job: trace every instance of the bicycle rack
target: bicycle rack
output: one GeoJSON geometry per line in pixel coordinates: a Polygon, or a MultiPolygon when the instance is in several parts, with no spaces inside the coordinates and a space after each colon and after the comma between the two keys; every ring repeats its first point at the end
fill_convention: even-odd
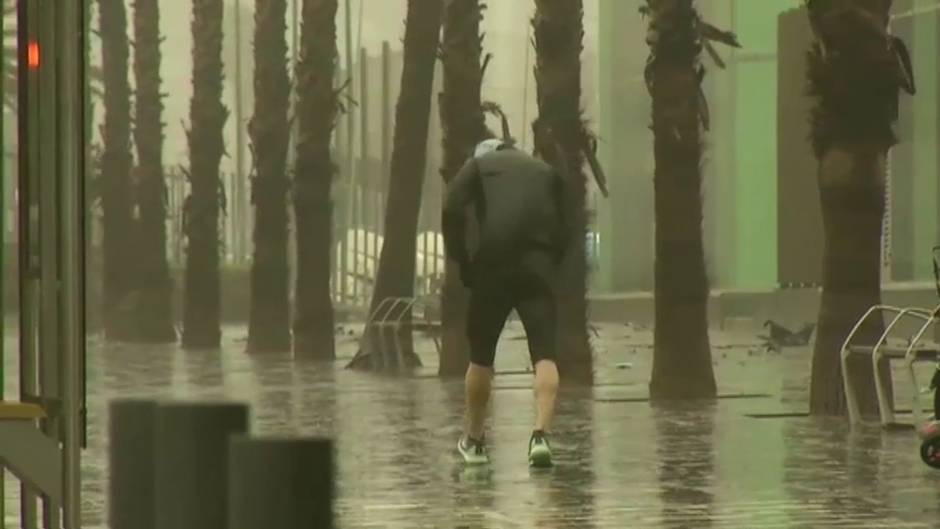
{"type": "MultiPolygon", "coordinates": [[[[895,417],[893,403],[889,401],[879,367],[881,359],[904,361],[913,387],[912,410],[915,426],[921,423],[920,390],[913,365],[918,362],[940,361],[940,347],[935,344],[924,347],[918,347],[927,330],[940,322],[940,304],[931,310],[920,307],[910,307],[902,308],[883,304],[873,306],[858,320],[843,343],[840,353],[843,383],[850,423],[856,424],[861,422],[861,415],[855,391],[854,382],[849,375],[847,367],[849,357],[854,354],[863,355],[870,354],[874,373],[874,379],[882,425],[887,426],[893,424],[895,417]],[[884,313],[894,313],[895,315],[880,336],[874,346],[852,346],[852,341],[858,331],[871,315],[876,313],[880,315],[884,313]],[[909,338],[906,346],[887,345],[888,336],[897,324],[904,318],[914,318],[922,322],[917,331],[909,338]]],[[[933,269],[936,291],[940,297],[940,246],[936,246],[932,249],[933,255],[933,269]]]]}
{"type": "Polygon", "coordinates": [[[919,424],[921,412],[919,399],[920,391],[913,365],[918,362],[936,361],[940,356],[940,349],[933,347],[918,347],[926,331],[937,322],[940,314],[940,305],[931,310],[915,307],[902,308],[886,305],[877,305],[870,308],[856,323],[843,344],[840,354],[844,388],[850,423],[855,424],[862,422],[854,382],[848,371],[848,358],[854,354],[861,355],[870,355],[874,371],[874,379],[882,424],[887,426],[895,422],[893,403],[889,401],[885,388],[886,383],[882,378],[879,366],[881,359],[896,360],[903,360],[907,368],[913,388],[912,409],[915,424],[919,424]],[[852,345],[853,338],[870,316],[875,314],[894,313],[895,315],[879,337],[874,346],[860,346],[852,345]],[[908,341],[907,346],[887,345],[888,336],[897,324],[904,318],[914,318],[922,322],[919,328],[908,341]]]}
{"type": "MultiPolygon", "coordinates": [[[[377,364],[384,368],[392,365],[405,366],[404,350],[405,346],[401,338],[401,330],[405,327],[414,327],[414,308],[423,306],[423,319],[430,329],[433,325],[427,305],[422,298],[404,297],[390,297],[382,300],[370,314],[367,320],[362,339],[371,344],[370,355],[377,364]],[[387,340],[386,330],[390,330],[392,334],[391,340],[387,340]],[[388,350],[387,344],[393,344],[392,350],[388,350]],[[411,318],[405,319],[410,314],[411,318]]],[[[433,338],[436,350],[440,355],[441,345],[436,334],[433,338]]]]}

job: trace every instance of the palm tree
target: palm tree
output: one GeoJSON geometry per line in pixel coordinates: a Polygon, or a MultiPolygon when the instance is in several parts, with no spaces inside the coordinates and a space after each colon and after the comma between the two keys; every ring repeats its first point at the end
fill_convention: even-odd
{"type": "Polygon", "coordinates": [[[135,286],[134,267],[130,264],[136,261],[137,252],[132,213],[131,175],[133,160],[131,149],[131,122],[130,107],[131,95],[128,77],[129,44],[124,0],[99,0],[100,32],[102,43],[102,65],[105,89],[104,108],[105,114],[102,135],[104,149],[102,154],[100,182],[98,186],[103,214],[103,315],[106,335],[111,339],[127,341],[136,339],[135,286]]]}
{"type": "Polygon", "coordinates": [[[298,135],[293,187],[293,200],[296,229],[296,257],[295,314],[293,328],[295,355],[329,360],[335,358],[334,317],[330,288],[331,275],[332,217],[331,187],[335,171],[330,149],[337,113],[342,107],[338,92],[333,88],[337,62],[336,25],[337,0],[303,0],[300,45],[300,60],[296,67],[298,135]]]}
{"type": "MultiPolygon", "coordinates": [[[[823,288],[814,352],[810,396],[810,411],[814,414],[844,414],[846,410],[839,353],[843,341],[856,321],[870,306],[880,303],[880,253],[883,217],[885,209],[886,163],[888,151],[896,142],[893,124],[897,120],[899,87],[914,94],[913,76],[904,42],[886,32],[892,0],[808,0],[808,12],[815,39],[808,57],[808,81],[816,105],[812,113],[812,141],[819,164],[818,174],[824,227],[823,288]]],[[[859,396],[862,413],[878,413],[871,362],[859,360],[845,376],[859,377],[867,389],[859,396]]],[[[860,330],[860,343],[874,343],[885,327],[880,316],[860,330]]]]}
{"type": "MultiPolygon", "coordinates": [[[[397,297],[412,297],[414,292],[416,238],[425,168],[435,62],[439,48],[443,9],[443,0],[408,0],[403,57],[403,69],[396,116],[385,224],[386,228],[370,310],[374,312],[383,299],[397,297]]],[[[400,336],[405,361],[412,367],[421,363],[414,353],[410,330],[400,336]]],[[[361,353],[352,365],[358,367],[365,356],[361,353]]],[[[367,346],[360,353],[371,352],[367,346]]]]}
{"type": "Polygon", "coordinates": [[[585,161],[584,147],[589,141],[581,110],[581,58],[583,31],[583,0],[536,0],[536,13],[532,22],[537,57],[535,71],[539,116],[533,124],[533,130],[536,153],[565,174],[570,190],[567,202],[568,215],[578,236],[573,238],[558,281],[559,329],[558,333],[559,367],[566,379],[587,383],[593,381],[592,352],[587,333],[586,275],[587,267],[583,235],[587,230],[586,208],[586,178],[582,168],[585,161]]]}
{"type": "Polygon", "coordinates": [[[702,127],[708,128],[708,112],[701,85],[706,70],[698,59],[703,47],[722,65],[709,41],[716,40],[738,47],[734,34],[719,31],[701,20],[692,0],[648,0],[641,12],[649,16],[650,24],[647,40],[650,50],[645,79],[652,96],[655,169],[655,275],[654,284],[655,306],[654,357],[650,388],[651,399],[714,398],[717,393],[710,351],[707,308],[709,293],[702,236],[702,188],[701,181],[702,127]]]}
{"type": "Polygon", "coordinates": [[[188,174],[191,191],[184,204],[184,232],[187,238],[187,262],[185,274],[183,346],[189,348],[217,348],[220,344],[219,214],[223,202],[219,165],[224,152],[223,131],[229,112],[222,103],[223,68],[221,55],[222,41],[223,0],[193,0],[192,34],[193,38],[193,91],[190,113],[191,128],[188,132],[190,167],[188,174]]]}
{"type": "MultiPolygon", "coordinates": [[[[441,52],[443,68],[443,92],[438,96],[442,129],[443,164],[441,174],[445,183],[449,183],[463,164],[475,145],[488,136],[481,99],[481,87],[485,65],[481,64],[482,40],[480,29],[482,10],[479,0],[449,0],[444,12],[441,52]]],[[[467,293],[460,281],[456,262],[447,261],[441,302],[443,335],[439,374],[443,376],[463,376],[469,362],[469,344],[466,336],[465,325],[468,302],[467,293]]]]}
{"type": "Polygon", "coordinates": [[[134,5],[135,53],[134,69],[136,81],[136,114],[134,135],[138,156],[136,197],[139,216],[137,225],[140,254],[138,284],[139,292],[137,338],[141,341],[151,343],[169,343],[176,341],[176,332],[172,316],[171,300],[172,284],[166,254],[166,218],[167,214],[166,187],[162,160],[163,134],[160,68],[161,60],[159,26],[159,8],[157,0],[136,0],[134,5]]]}
{"type": "Polygon", "coordinates": [[[255,67],[255,112],[249,127],[257,173],[253,181],[252,198],[256,211],[254,238],[254,254],[251,273],[251,298],[248,347],[251,352],[288,352],[291,346],[288,295],[288,262],[287,247],[288,237],[287,194],[289,183],[287,172],[287,152],[289,140],[289,125],[288,120],[290,89],[287,66],[286,22],[287,0],[257,0],[255,15],[255,41],[254,45],[255,67]]]}

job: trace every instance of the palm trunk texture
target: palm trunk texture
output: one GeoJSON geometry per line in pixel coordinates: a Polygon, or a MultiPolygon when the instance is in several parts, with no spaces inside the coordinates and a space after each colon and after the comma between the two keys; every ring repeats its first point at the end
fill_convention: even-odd
{"type": "Polygon", "coordinates": [[[293,328],[295,356],[331,360],[335,357],[334,316],[330,287],[331,275],[332,215],[331,186],[336,169],[331,158],[330,144],[340,103],[334,85],[337,58],[336,25],[337,0],[303,0],[300,61],[296,68],[298,99],[297,105],[298,133],[293,195],[296,230],[296,258],[295,311],[293,328]]]}
{"type": "Polygon", "coordinates": [[[655,302],[654,356],[649,395],[654,399],[710,398],[717,395],[709,342],[707,309],[709,289],[705,266],[702,226],[703,215],[701,173],[702,140],[701,133],[700,82],[703,71],[699,62],[701,43],[697,27],[697,13],[692,0],[648,0],[650,19],[650,41],[651,55],[647,75],[652,90],[655,170],[654,178],[655,260],[654,296],[655,302]]]}
{"type": "Polygon", "coordinates": [[[137,309],[138,340],[148,343],[173,343],[177,338],[172,312],[172,281],[167,260],[167,190],[162,159],[163,143],[162,101],[160,71],[161,62],[158,0],[136,0],[134,5],[135,47],[136,104],[135,141],[138,155],[137,184],[138,225],[140,250],[138,264],[140,294],[137,309]]]}
{"type": "MultiPolygon", "coordinates": [[[[810,396],[810,412],[815,415],[838,415],[847,413],[842,375],[853,377],[859,390],[859,403],[863,415],[878,414],[873,377],[874,370],[869,359],[860,355],[849,363],[849,373],[841,373],[840,348],[854,324],[871,306],[880,303],[880,285],[882,222],[885,210],[886,162],[888,151],[896,142],[893,126],[898,117],[899,63],[895,51],[903,47],[903,42],[887,33],[891,0],[813,0],[808,3],[808,12],[816,39],[809,53],[808,76],[810,92],[817,102],[812,114],[812,140],[819,163],[818,177],[824,226],[823,289],[813,357],[810,396]]],[[[872,345],[884,329],[884,320],[878,315],[861,328],[855,343],[872,345]]],[[[889,367],[885,363],[879,367],[885,375],[889,367]]]]}
{"type": "MultiPolygon", "coordinates": [[[[374,310],[385,298],[400,297],[411,298],[414,294],[416,239],[426,164],[428,135],[435,64],[438,55],[444,3],[439,0],[408,0],[401,83],[396,113],[388,198],[385,223],[386,228],[370,310],[374,310]]],[[[413,342],[410,328],[406,325],[399,337],[402,358],[406,365],[385,367],[414,367],[421,364],[413,350],[413,342]]]]}
{"type": "Polygon", "coordinates": [[[248,348],[249,352],[289,352],[291,347],[288,291],[289,287],[287,194],[289,183],[287,172],[287,156],[290,134],[288,118],[290,90],[287,66],[286,22],[287,0],[256,0],[255,6],[255,113],[248,127],[257,172],[252,183],[252,202],[255,208],[254,243],[254,256],[252,261],[248,348]]]}
{"type": "MultiPolygon", "coordinates": [[[[476,144],[488,137],[481,98],[483,71],[481,61],[483,36],[479,33],[483,11],[479,0],[450,0],[444,11],[442,47],[443,92],[438,96],[442,129],[443,166],[440,171],[445,184],[449,183],[463,165],[476,144]]],[[[463,376],[468,366],[470,354],[465,322],[467,317],[469,297],[467,291],[460,281],[458,265],[448,258],[445,269],[445,280],[441,295],[442,347],[439,369],[440,376],[463,376]]]]}
{"type": "Polygon", "coordinates": [[[536,13],[532,22],[536,53],[535,74],[539,115],[533,126],[536,151],[549,163],[564,172],[572,192],[567,199],[568,216],[576,233],[567,252],[556,288],[559,314],[558,345],[559,369],[566,380],[589,384],[593,382],[593,365],[592,351],[587,332],[587,267],[584,237],[587,231],[586,200],[586,178],[583,167],[585,161],[583,149],[587,135],[581,108],[581,59],[583,32],[583,0],[536,0],[536,13]]]}
{"type": "Polygon", "coordinates": [[[102,65],[105,89],[104,104],[103,147],[99,188],[103,213],[103,315],[106,337],[120,341],[132,341],[136,339],[135,282],[133,263],[137,261],[136,242],[132,212],[133,205],[131,176],[133,161],[131,146],[130,88],[128,78],[129,46],[125,5],[123,0],[99,0],[99,10],[102,46],[102,65]]]}
{"type": "Polygon", "coordinates": [[[223,129],[229,113],[222,102],[223,82],[222,47],[223,0],[193,0],[193,92],[190,111],[191,128],[188,132],[190,159],[189,177],[191,192],[184,204],[184,232],[187,239],[187,259],[185,275],[183,346],[192,349],[218,348],[220,344],[220,250],[219,215],[224,198],[220,177],[220,162],[224,152],[223,129]]]}

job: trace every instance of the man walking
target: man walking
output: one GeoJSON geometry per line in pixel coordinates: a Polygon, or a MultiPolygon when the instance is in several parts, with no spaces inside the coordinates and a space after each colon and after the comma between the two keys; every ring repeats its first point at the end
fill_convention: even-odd
{"type": "Polygon", "coordinates": [[[485,412],[490,395],[496,346],[506,320],[512,310],[516,310],[524,326],[535,374],[536,419],[529,445],[528,459],[531,466],[546,467],[552,465],[552,454],[547,433],[551,426],[559,380],[556,364],[556,308],[551,283],[571,236],[564,219],[564,180],[551,166],[499,140],[491,139],[480,143],[449,186],[443,213],[443,234],[447,255],[459,264],[462,283],[471,290],[467,329],[472,357],[466,375],[466,416],[464,433],[458,442],[458,450],[468,465],[488,463],[484,431],[485,412]],[[480,226],[472,261],[466,240],[466,209],[473,206],[480,226]]]}

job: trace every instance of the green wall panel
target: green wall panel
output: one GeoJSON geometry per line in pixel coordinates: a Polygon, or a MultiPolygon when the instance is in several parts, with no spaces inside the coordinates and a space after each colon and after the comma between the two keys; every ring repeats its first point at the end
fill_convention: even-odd
{"type": "MultiPolygon", "coordinates": [[[[914,41],[911,46],[919,93],[914,96],[914,128],[913,217],[914,277],[918,280],[932,280],[931,248],[937,244],[938,148],[937,128],[939,120],[936,94],[940,90],[936,61],[938,37],[937,16],[932,13],[926,13],[914,19],[914,41]]],[[[924,9],[937,5],[935,0],[920,0],[914,5],[924,9]]]]}
{"type": "Polygon", "coordinates": [[[735,111],[735,156],[736,258],[735,286],[739,288],[770,288],[777,284],[777,165],[776,110],[777,70],[776,60],[778,13],[799,5],[798,0],[765,0],[759,1],[735,0],[735,27],[744,48],[735,53],[736,100],[735,111]]]}

